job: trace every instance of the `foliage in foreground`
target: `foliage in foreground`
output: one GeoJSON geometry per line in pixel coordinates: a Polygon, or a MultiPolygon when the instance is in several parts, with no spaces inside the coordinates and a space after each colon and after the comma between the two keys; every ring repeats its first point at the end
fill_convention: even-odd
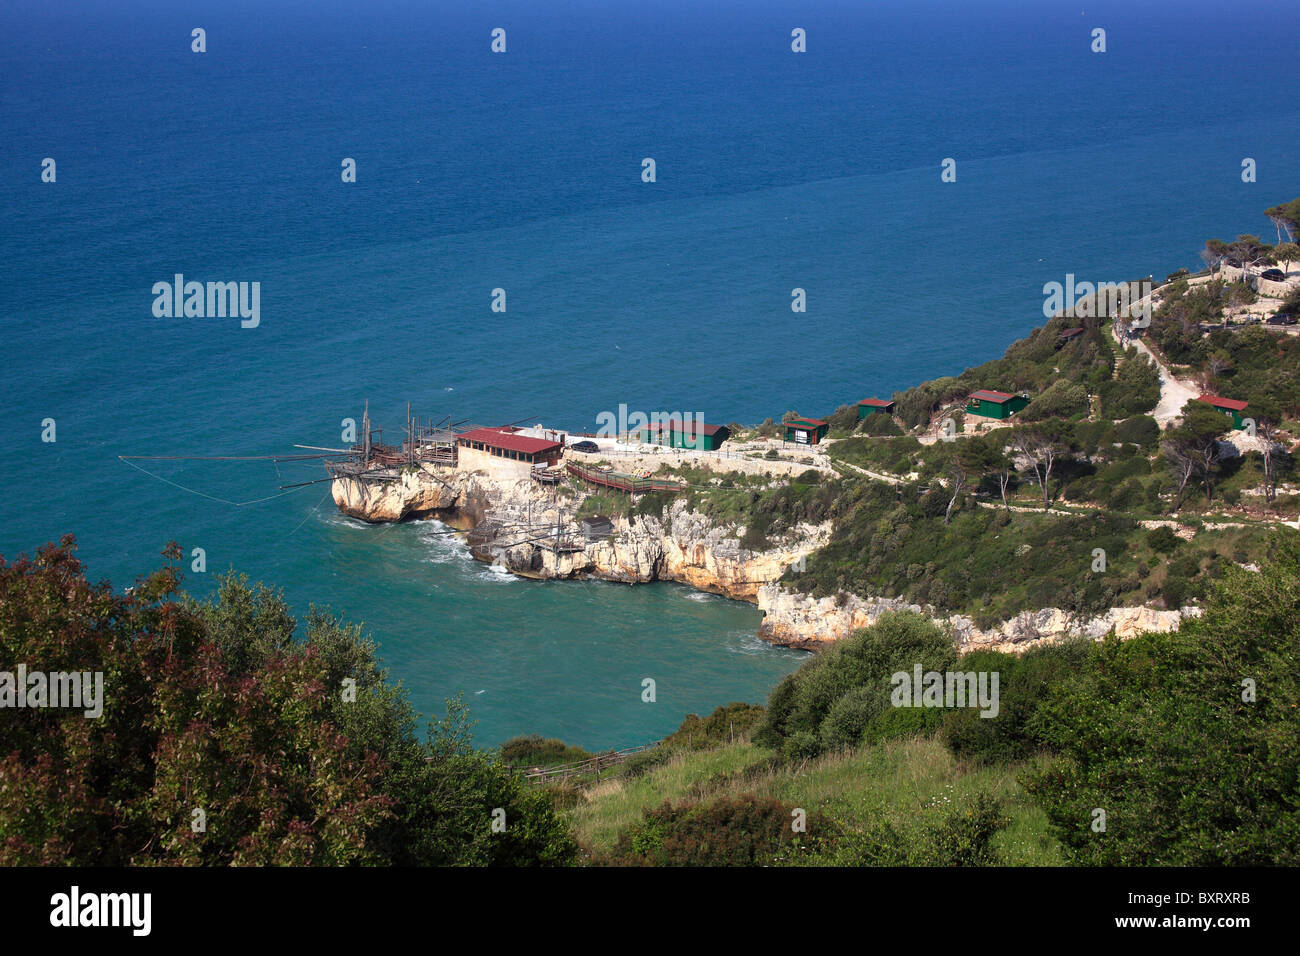
{"type": "Polygon", "coordinates": [[[1271,558],[1258,573],[1232,569],[1207,602],[1203,615],[1172,634],[1145,634],[1123,643],[1111,639],[1094,649],[1089,665],[1075,679],[1054,688],[1034,721],[1036,733],[1062,758],[1026,779],[1027,788],[1039,798],[1074,863],[1104,865],[1297,865],[1300,861],[1300,653],[1300,545],[1294,535],[1276,533],[1271,558]],[[1105,812],[1105,831],[1094,829],[1098,810],[1105,812]]]}
{"type": "MultiPolygon", "coordinates": [[[[546,792],[529,788],[470,743],[468,714],[458,699],[422,742],[415,735],[416,718],[403,692],[387,683],[371,642],[355,627],[313,610],[301,641],[293,637],[297,623],[278,594],[229,575],[211,603],[181,598],[175,563],[140,581],[130,596],[115,595],[108,584],[89,585],[70,536],[10,565],[0,560],[0,658],[38,671],[102,671],[105,702],[101,718],[88,720],[77,710],[46,708],[7,709],[0,724],[0,864],[7,865],[511,865],[567,863],[577,848],[546,792]],[[490,829],[495,807],[506,812],[505,832],[490,829]],[[345,678],[355,682],[355,701],[344,692],[345,678]]],[[[180,551],[171,545],[166,555],[174,563],[180,551]]]]}
{"type": "Polygon", "coordinates": [[[622,834],[612,854],[593,861],[605,865],[703,866],[743,866],[770,865],[786,854],[798,851],[803,835],[792,828],[795,809],[777,800],[746,795],[735,798],[722,797],[713,800],[674,806],[666,801],[660,807],[645,809],[641,822],[635,823],[622,834]]]}

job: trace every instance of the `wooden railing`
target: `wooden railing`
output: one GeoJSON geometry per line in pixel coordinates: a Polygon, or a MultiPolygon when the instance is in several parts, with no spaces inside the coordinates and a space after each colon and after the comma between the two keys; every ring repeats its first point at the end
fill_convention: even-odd
{"type": "Polygon", "coordinates": [[[599,781],[601,771],[623,763],[635,754],[645,752],[658,745],[659,741],[620,750],[602,753],[580,761],[542,768],[509,767],[511,771],[521,775],[530,782],[543,784],[583,777],[593,777],[593,782],[599,781]]]}
{"type": "Polygon", "coordinates": [[[598,468],[588,468],[569,461],[565,467],[569,474],[585,482],[631,494],[637,494],[658,491],[670,491],[674,492],[682,490],[681,484],[670,479],[638,478],[615,472],[605,472],[598,468]]]}

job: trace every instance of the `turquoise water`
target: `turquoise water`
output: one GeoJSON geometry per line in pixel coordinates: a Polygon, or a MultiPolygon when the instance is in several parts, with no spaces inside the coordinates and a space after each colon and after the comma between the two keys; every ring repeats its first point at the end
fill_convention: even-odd
{"type": "Polygon", "coordinates": [[[313,464],[142,462],[155,477],[126,466],[116,455],[262,455],[291,452],[293,443],[333,445],[367,398],[375,421],[396,430],[410,401],[419,415],[592,430],[601,410],[687,411],[720,423],[813,413],[989,360],[1042,321],[1043,283],[1077,278],[1116,281],[1193,266],[1205,237],[1272,231],[1261,210],[1299,194],[1300,111],[1270,76],[1293,57],[1300,7],[1262,4],[1251,14],[1270,29],[1226,32],[1221,6],[1104,4],[958,5],[931,0],[880,9],[817,1],[799,11],[812,43],[806,58],[786,53],[790,15],[779,5],[488,5],[482,10],[381,0],[359,7],[232,2],[216,12],[204,6],[79,4],[77,17],[10,5],[0,11],[0,377],[9,443],[0,467],[0,553],[10,556],[73,531],[92,575],[122,586],[154,566],[166,540],[206,549],[209,571],[186,582],[201,595],[228,566],[282,587],[297,611],[324,603],[367,625],[422,713],[464,691],[485,744],[533,731],[591,746],[635,744],[669,732],[683,717],[736,699],[759,701],[803,656],[757,644],[755,609],[675,588],[512,581],[469,561],[461,544],[424,524],[363,527],[338,516],[320,484],[247,505],[323,473],[313,464]],[[194,279],[262,282],[261,327],[243,331],[233,319],[153,319],[151,286],[179,271],[194,279]],[[486,55],[486,17],[510,19],[511,53],[486,55]],[[1082,39],[1093,21],[1109,28],[1111,51],[1094,57],[1082,39]],[[198,21],[209,29],[210,53],[195,57],[185,39],[198,21]],[[340,157],[357,158],[358,183],[339,183],[340,157]],[[958,182],[940,184],[939,160],[958,158],[958,182]],[[58,159],[58,183],[38,181],[43,156],[58,159]],[[642,157],[658,159],[659,182],[639,182],[642,157]],[[641,678],[658,681],[658,703],[640,703],[641,678]],[[808,313],[790,313],[793,287],[808,290],[808,313]],[[1258,161],[1259,182],[1240,181],[1242,156],[1258,161]],[[508,290],[508,313],[488,310],[494,287],[508,290]],[[58,442],[40,442],[42,419],[57,420],[58,442]]]}

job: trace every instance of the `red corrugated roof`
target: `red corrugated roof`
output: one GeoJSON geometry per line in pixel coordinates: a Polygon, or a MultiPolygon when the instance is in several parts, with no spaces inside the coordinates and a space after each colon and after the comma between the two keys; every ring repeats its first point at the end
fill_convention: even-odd
{"type": "Polygon", "coordinates": [[[511,433],[491,428],[479,428],[460,434],[458,438],[465,441],[479,442],[492,447],[531,454],[535,454],[563,447],[560,443],[511,433]]]}
{"type": "Polygon", "coordinates": [[[821,427],[827,425],[826,421],[808,418],[797,417],[783,423],[788,426],[821,427]]]}
{"type": "MultiPolygon", "coordinates": [[[[681,420],[675,418],[663,423],[672,431],[693,432],[696,424],[694,420],[687,420],[685,429],[681,420]]],[[[703,434],[711,436],[724,427],[719,425],[701,424],[700,428],[703,434]]],[[[644,429],[655,431],[660,430],[661,425],[657,423],[647,424],[644,429]]]]}
{"type": "Polygon", "coordinates": [[[1216,396],[1203,394],[1199,396],[1197,400],[1220,408],[1224,408],[1236,411],[1242,411],[1247,407],[1248,402],[1239,400],[1235,400],[1216,396]]]}
{"type": "Polygon", "coordinates": [[[1015,397],[1014,395],[993,390],[978,390],[970,394],[969,398],[991,401],[1000,404],[1015,397]]]}
{"type": "Polygon", "coordinates": [[[860,401],[856,404],[863,405],[868,405],[878,407],[887,407],[894,404],[894,402],[890,401],[873,398],[868,398],[860,401]]]}

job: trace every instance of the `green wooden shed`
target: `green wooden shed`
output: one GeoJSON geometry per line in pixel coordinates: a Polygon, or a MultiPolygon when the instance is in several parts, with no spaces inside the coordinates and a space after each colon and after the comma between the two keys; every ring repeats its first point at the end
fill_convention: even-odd
{"type": "Polygon", "coordinates": [[[875,398],[868,398],[857,402],[858,416],[859,420],[864,419],[869,415],[877,413],[892,415],[896,404],[892,401],[888,401],[875,398]]]}
{"type": "Polygon", "coordinates": [[[800,417],[796,417],[782,423],[784,430],[784,441],[800,444],[817,445],[826,434],[829,426],[827,421],[800,417]]]}
{"type": "Polygon", "coordinates": [[[1198,397],[1197,401],[1210,405],[1233,420],[1233,428],[1239,430],[1244,428],[1244,418],[1243,414],[1249,403],[1245,401],[1230,399],[1207,394],[1203,394],[1198,397]]]}
{"type": "Polygon", "coordinates": [[[692,419],[673,418],[661,423],[650,423],[638,431],[638,439],[643,443],[663,445],[676,448],[707,450],[718,450],[729,437],[729,431],[726,426],[698,423],[692,419]]]}
{"type": "Polygon", "coordinates": [[[968,395],[967,412],[974,415],[997,419],[1005,419],[1027,406],[1029,399],[1027,395],[1015,395],[992,390],[979,390],[968,395]]]}

